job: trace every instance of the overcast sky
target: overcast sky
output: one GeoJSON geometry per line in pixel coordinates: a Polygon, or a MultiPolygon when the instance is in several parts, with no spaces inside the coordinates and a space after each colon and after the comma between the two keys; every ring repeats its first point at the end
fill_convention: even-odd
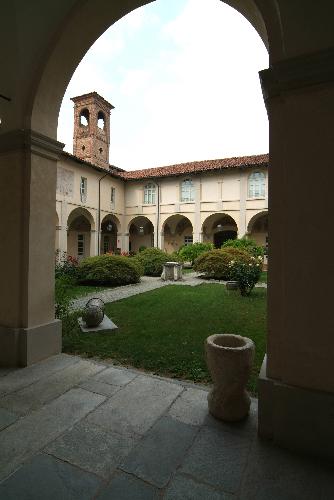
{"type": "Polygon", "coordinates": [[[136,10],[120,20],[102,35],[87,53],[75,72],[64,96],[59,118],[58,139],[66,144],[66,150],[72,153],[73,141],[73,104],[69,98],[95,90],[116,107],[111,113],[110,163],[128,170],[132,170],[192,161],[264,153],[268,152],[268,122],[259,82],[258,71],[268,66],[267,52],[259,36],[245,18],[219,0],[159,0],[136,10]]]}

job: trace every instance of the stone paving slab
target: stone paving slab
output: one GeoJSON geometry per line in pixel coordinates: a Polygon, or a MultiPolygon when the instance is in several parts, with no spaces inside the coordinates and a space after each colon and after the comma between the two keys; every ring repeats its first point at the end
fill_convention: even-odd
{"type": "Polygon", "coordinates": [[[197,389],[188,388],[178,397],[169,410],[169,415],[178,420],[187,424],[197,425],[200,426],[206,421],[208,414],[208,406],[207,399],[208,391],[205,391],[197,389]]]}
{"type": "Polygon", "coordinates": [[[194,439],[198,431],[198,428],[183,423],[167,416],[160,419],[144,437],[130,454],[124,463],[120,468],[125,471],[133,474],[147,482],[161,488],[166,486],[175,470],[179,467],[187,451],[194,439]]]}
{"type": "Polygon", "coordinates": [[[5,409],[1,408],[0,409],[0,431],[4,429],[16,421],[19,417],[19,416],[5,409]]]}
{"type": "Polygon", "coordinates": [[[176,398],[183,390],[182,386],[142,375],[140,375],[109,399],[97,409],[89,415],[88,420],[108,430],[124,434],[144,434],[167,409],[176,398]]]}
{"type": "Polygon", "coordinates": [[[259,440],[255,440],[252,448],[250,457],[246,471],[240,496],[240,500],[300,500],[313,500],[317,499],[322,500],[332,500],[334,497],[334,465],[329,466],[320,460],[316,462],[310,458],[301,456],[279,448],[259,440]]]}
{"type": "Polygon", "coordinates": [[[53,356],[45,360],[25,368],[18,369],[8,374],[0,379],[0,395],[5,395],[3,394],[14,392],[39,380],[78,362],[80,358],[63,354],[58,354],[60,355],[53,356]]]}
{"type": "Polygon", "coordinates": [[[193,479],[180,474],[178,474],[172,480],[164,496],[164,500],[231,500],[235,499],[235,496],[222,492],[220,492],[203,483],[199,483],[193,479]]]}
{"type": "Polygon", "coordinates": [[[92,380],[101,382],[116,386],[123,386],[127,384],[137,377],[139,373],[135,373],[125,368],[120,368],[110,367],[105,369],[98,374],[92,378],[92,380]]]}
{"type": "Polygon", "coordinates": [[[159,491],[154,487],[135,477],[121,472],[119,472],[111,481],[107,487],[102,489],[100,493],[96,498],[96,500],[157,500],[161,498],[159,491]]]}
{"type": "Polygon", "coordinates": [[[101,481],[95,476],[84,472],[70,465],[43,454],[39,454],[21,468],[14,474],[5,481],[0,484],[0,500],[87,500],[91,500],[101,485],[101,481]]]}
{"type": "Polygon", "coordinates": [[[205,428],[202,428],[193,445],[189,451],[180,471],[195,477],[198,481],[206,483],[227,493],[235,493],[239,490],[243,474],[248,458],[251,443],[251,439],[247,436],[242,436],[232,434],[221,430],[205,428]]]}
{"type": "Polygon", "coordinates": [[[6,376],[7,375],[16,369],[14,368],[0,368],[0,377],[6,376]]]}
{"type": "Polygon", "coordinates": [[[117,467],[130,452],[138,441],[132,436],[126,436],[106,431],[100,427],[83,420],[69,431],[58,438],[55,441],[45,448],[46,452],[81,468],[98,475],[103,478],[108,479],[117,467]]]}
{"type": "Polygon", "coordinates": [[[88,391],[103,395],[109,398],[110,397],[120,390],[121,386],[114,386],[104,382],[96,380],[89,379],[85,381],[80,383],[79,386],[80,387],[88,391]]]}
{"type": "Polygon", "coordinates": [[[80,420],[105,400],[103,396],[91,393],[82,389],[72,389],[44,407],[19,420],[4,430],[0,434],[0,479],[4,478],[26,460],[41,449],[58,436],[80,420]]]}
{"type": "Polygon", "coordinates": [[[45,377],[38,381],[14,393],[8,395],[0,399],[0,406],[14,412],[21,414],[25,414],[29,411],[37,409],[47,402],[52,400],[59,396],[83,380],[101,371],[104,367],[91,362],[79,359],[79,361],[67,367],[62,370],[45,377]]]}

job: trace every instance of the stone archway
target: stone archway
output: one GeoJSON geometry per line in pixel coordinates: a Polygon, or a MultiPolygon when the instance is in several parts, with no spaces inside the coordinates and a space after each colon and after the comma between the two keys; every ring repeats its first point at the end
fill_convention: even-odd
{"type": "Polygon", "coordinates": [[[131,220],[128,226],[129,240],[129,251],[137,253],[141,248],[149,248],[154,246],[154,227],[152,221],[146,217],[142,216],[138,216],[131,220]]]}
{"type": "Polygon", "coordinates": [[[120,221],[115,215],[111,214],[107,214],[102,220],[101,224],[100,243],[100,254],[110,253],[120,253],[120,247],[118,244],[118,234],[120,231],[120,221]]]}
{"type": "Polygon", "coordinates": [[[68,255],[75,257],[80,260],[93,254],[92,249],[92,232],[95,228],[94,219],[88,210],[80,207],[73,210],[68,216],[67,231],[67,251],[68,255]]]}
{"type": "Polygon", "coordinates": [[[191,222],[187,217],[183,215],[178,214],[170,216],[166,219],[163,225],[162,232],[164,244],[163,249],[169,253],[179,250],[181,246],[193,243],[193,226],[191,222]]]}
{"type": "Polygon", "coordinates": [[[247,227],[247,233],[248,237],[255,241],[258,245],[267,248],[268,242],[268,211],[263,211],[254,215],[250,220],[247,227]]]}
{"type": "Polygon", "coordinates": [[[224,213],[215,213],[207,217],[204,222],[202,228],[203,242],[209,242],[214,244],[215,248],[219,248],[229,239],[233,239],[237,238],[238,232],[238,228],[236,223],[232,216],[224,213]]]}

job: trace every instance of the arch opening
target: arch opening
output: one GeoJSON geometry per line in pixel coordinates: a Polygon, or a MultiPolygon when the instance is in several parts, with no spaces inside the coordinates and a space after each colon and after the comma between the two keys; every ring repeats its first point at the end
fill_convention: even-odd
{"type": "Polygon", "coordinates": [[[128,227],[129,237],[129,251],[137,253],[142,248],[150,248],[154,246],[154,227],[152,221],[146,217],[142,216],[138,216],[131,220],[128,227]]]}
{"type": "Polygon", "coordinates": [[[185,216],[177,214],[172,216],[168,217],[163,226],[164,250],[169,253],[177,251],[184,245],[193,244],[193,226],[191,221],[185,216]]]}
{"type": "Polygon", "coordinates": [[[113,253],[120,253],[120,245],[118,245],[118,235],[120,228],[120,222],[116,216],[112,214],[108,214],[102,219],[101,226],[100,250],[100,254],[113,253]]]}
{"type": "Polygon", "coordinates": [[[209,243],[213,243],[216,248],[220,248],[227,240],[232,239],[236,239],[238,235],[238,227],[236,222],[233,217],[227,214],[223,213],[215,213],[206,218],[203,224],[202,228],[203,238],[203,242],[209,243]]]}

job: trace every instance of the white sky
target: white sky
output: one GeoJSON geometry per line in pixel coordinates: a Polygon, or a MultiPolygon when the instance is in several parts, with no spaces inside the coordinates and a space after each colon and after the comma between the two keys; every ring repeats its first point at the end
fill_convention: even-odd
{"type": "Polygon", "coordinates": [[[59,116],[58,139],[66,144],[65,149],[72,153],[73,143],[73,104],[69,98],[95,90],[116,107],[111,113],[110,163],[127,170],[132,170],[192,161],[264,153],[268,152],[268,122],[259,82],[258,71],[268,66],[267,52],[259,36],[245,18],[219,0],[159,0],[137,10],[123,18],[103,34],[86,54],[74,74],[65,94],[59,116]]]}

